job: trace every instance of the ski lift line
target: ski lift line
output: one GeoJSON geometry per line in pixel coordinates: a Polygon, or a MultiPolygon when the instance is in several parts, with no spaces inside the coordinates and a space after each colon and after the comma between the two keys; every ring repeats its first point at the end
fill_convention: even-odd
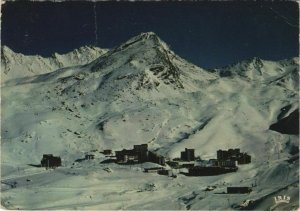
{"type": "Polygon", "coordinates": [[[285,22],[289,25],[293,27],[297,27],[298,29],[298,25],[295,25],[289,22],[290,20],[286,17],[282,15],[271,7],[269,7],[270,10],[278,16],[282,18],[282,20],[283,18],[285,22]]]}

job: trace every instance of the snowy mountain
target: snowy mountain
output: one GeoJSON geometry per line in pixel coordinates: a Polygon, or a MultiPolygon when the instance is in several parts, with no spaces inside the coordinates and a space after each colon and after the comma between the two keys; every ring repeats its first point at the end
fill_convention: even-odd
{"type": "MultiPolygon", "coordinates": [[[[67,67],[43,74],[6,81],[2,87],[2,125],[1,129],[2,139],[2,205],[7,208],[38,209],[191,209],[233,209],[247,200],[252,200],[251,207],[257,209],[269,209],[273,204],[272,197],[278,194],[290,195],[291,199],[288,208],[298,207],[298,159],[294,159],[297,154],[299,134],[283,134],[269,129],[271,125],[287,117],[298,108],[299,62],[297,58],[280,61],[267,61],[256,58],[211,71],[200,68],[179,57],[154,33],[148,32],[135,37],[84,65],[67,67]],[[147,142],[150,149],[169,158],[176,158],[184,148],[195,148],[195,154],[204,159],[215,158],[217,149],[239,148],[252,156],[252,163],[239,167],[238,172],[224,175],[207,177],[187,177],[180,174],[175,180],[164,176],[142,173],[142,167],[149,164],[129,166],[122,166],[115,164],[100,164],[105,158],[99,151],[106,149],[118,150],[147,142]],[[50,172],[27,164],[39,164],[43,154],[60,155],[63,159],[63,167],[50,172]],[[231,196],[220,194],[229,186],[249,186],[258,183],[251,194],[231,196]],[[97,159],[79,163],[73,162],[83,157],[87,153],[94,153],[97,159]],[[203,190],[209,185],[215,185],[217,189],[208,193],[203,190]],[[17,183],[15,189],[10,186],[13,182],[17,183]],[[34,198],[27,197],[33,194],[34,198]]],[[[65,59],[66,64],[72,64],[70,59],[65,59]]],[[[32,57],[33,61],[41,57],[32,57]]]]}
{"type": "Polygon", "coordinates": [[[50,72],[61,68],[70,66],[81,65],[88,63],[94,60],[108,51],[107,49],[102,49],[95,47],[84,46],[74,50],[66,54],[59,54],[55,53],[50,57],[46,58],[38,55],[29,56],[18,53],[13,52],[10,48],[6,46],[1,46],[1,66],[3,70],[1,73],[1,82],[8,81],[6,80],[28,76],[33,76],[39,74],[50,72]]]}
{"type": "Polygon", "coordinates": [[[215,69],[214,71],[219,73],[220,77],[240,77],[246,80],[261,82],[267,84],[271,83],[275,83],[278,85],[289,86],[285,88],[293,89],[297,89],[299,83],[298,70],[299,58],[288,59],[276,62],[263,60],[259,58],[255,57],[255,58],[224,67],[225,68],[215,69]]]}

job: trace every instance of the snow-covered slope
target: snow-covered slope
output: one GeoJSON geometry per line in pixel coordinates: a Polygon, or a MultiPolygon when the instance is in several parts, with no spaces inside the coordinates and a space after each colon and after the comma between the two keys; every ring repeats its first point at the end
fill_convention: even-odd
{"type": "Polygon", "coordinates": [[[278,61],[275,62],[273,61],[262,60],[262,59],[256,57],[251,59],[231,65],[221,68],[213,70],[218,73],[222,77],[239,77],[249,81],[255,82],[259,82],[268,84],[271,83],[275,83],[278,85],[284,86],[289,89],[297,89],[299,82],[298,72],[299,58],[295,58],[278,61]]]}
{"type": "Polygon", "coordinates": [[[49,72],[65,67],[71,66],[82,65],[90,62],[94,60],[108,51],[107,49],[101,49],[97,47],[91,47],[87,46],[81,47],[70,52],[65,54],[59,54],[55,53],[50,57],[46,58],[38,55],[33,55],[29,56],[18,53],[13,52],[10,48],[6,46],[1,46],[1,82],[16,78],[35,75],[49,72]]]}
{"type": "Polygon", "coordinates": [[[3,187],[2,202],[6,208],[43,209],[65,209],[69,208],[94,209],[230,209],[248,199],[255,201],[251,206],[261,209],[273,206],[271,202],[263,204],[260,199],[267,199],[278,191],[285,190],[294,198],[290,206],[297,206],[296,194],[298,177],[298,159],[291,161],[297,153],[299,135],[282,134],[268,129],[270,125],[287,116],[298,107],[299,63],[297,59],[276,62],[257,59],[244,61],[234,65],[213,71],[207,71],[184,60],[171,51],[168,46],[153,33],[149,32],[138,35],[89,63],[81,66],[63,68],[49,73],[7,81],[2,87],[2,111],[1,115],[2,151],[2,165],[3,187]],[[183,148],[196,148],[195,153],[205,159],[215,158],[217,149],[239,148],[252,156],[252,163],[239,168],[238,172],[219,176],[191,178],[181,175],[176,179],[142,173],[142,165],[130,166],[119,166],[115,164],[98,164],[106,158],[98,152],[104,149],[118,150],[146,142],[151,149],[169,158],[179,157],[183,148]],[[26,164],[39,164],[42,155],[48,153],[59,155],[63,158],[63,168],[51,172],[30,167],[26,164]],[[216,193],[223,192],[228,185],[239,186],[251,186],[256,180],[258,185],[251,194],[231,196],[216,193]],[[97,159],[74,165],[74,161],[90,151],[96,154],[97,159]],[[217,187],[212,193],[203,192],[207,185],[213,184],[217,187]],[[17,182],[17,188],[8,187],[13,182],[17,182]],[[231,73],[225,78],[221,71],[231,73]],[[111,168],[110,173],[102,169],[111,168]],[[27,197],[35,194],[34,199],[27,197]],[[31,182],[23,182],[30,178],[31,182]]]}

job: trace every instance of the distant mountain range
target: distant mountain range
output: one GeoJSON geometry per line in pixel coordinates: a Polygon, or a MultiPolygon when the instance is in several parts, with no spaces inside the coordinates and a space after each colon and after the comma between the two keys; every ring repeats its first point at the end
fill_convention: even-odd
{"type": "Polygon", "coordinates": [[[108,51],[107,49],[101,49],[97,47],[84,46],[65,54],[59,54],[55,53],[50,57],[44,57],[37,55],[25,55],[18,53],[13,52],[10,48],[6,46],[1,46],[1,67],[4,69],[1,73],[1,80],[2,82],[10,79],[22,77],[35,75],[50,72],[62,68],[70,66],[80,65],[88,63],[94,60],[108,51]]]}

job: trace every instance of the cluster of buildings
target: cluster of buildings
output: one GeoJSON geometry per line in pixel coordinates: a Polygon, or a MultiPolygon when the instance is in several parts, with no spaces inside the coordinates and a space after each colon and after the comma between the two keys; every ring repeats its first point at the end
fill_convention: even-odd
{"type": "MultiPolygon", "coordinates": [[[[180,158],[176,158],[172,160],[168,160],[167,164],[172,168],[184,168],[188,169],[188,173],[182,173],[188,176],[206,176],[217,175],[232,172],[236,172],[238,169],[238,165],[251,163],[251,156],[246,153],[242,153],[239,148],[226,150],[221,150],[221,149],[217,151],[217,158],[215,159],[206,160],[196,159],[195,154],[195,149],[191,149],[185,148],[185,150],[180,153],[180,158]]],[[[134,145],[132,149],[124,149],[119,151],[115,151],[115,156],[112,156],[112,150],[105,150],[101,153],[115,158],[114,161],[119,164],[131,164],[149,162],[155,163],[165,167],[166,162],[166,158],[152,151],[148,150],[148,144],[142,144],[140,145],[134,145]]],[[[48,168],[55,168],[61,165],[61,157],[56,157],[51,154],[44,154],[41,162],[41,166],[48,168]]],[[[155,168],[153,169],[145,169],[145,172],[156,172],[160,174],[167,175],[171,173],[163,168],[155,168]]],[[[92,154],[86,154],[85,158],[77,160],[78,162],[84,160],[89,160],[94,159],[95,156],[92,154]]]]}
{"type": "MultiPolygon", "coordinates": [[[[239,148],[226,150],[217,150],[217,159],[202,160],[195,157],[195,149],[184,148],[186,149],[180,153],[180,158],[176,158],[167,162],[171,168],[167,169],[165,168],[166,160],[164,156],[159,155],[152,151],[148,151],[148,144],[143,144],[139,145],[134,145],[132,149],[124,149],[120,151],[116,151],[114,156],[112,150],[106,150],[102,151],[103,154],[110,157],[114,157],[113,161],[119,164],[131,164],[149,162],[155,163],[161,165],[161,167],[144,168],[144,173],[155,173],[175,178],[178,176],[173,172],[174,168],[183,168],[188,169],[188,173],[181,173],[187,176],[207,176],[218,175],[238,171],[238,165],[251,163],[251,156],[246,153],[242,153],[239,148]]],[[[49,154],[44,154],[41,163],[41,167],[52,168],[58,167],[62,165],[62,161],[60,157],[49,154]]],[[[253,189],[250,187],[227,187],[227,194],[243,194],[250,193],[253,189]]],[[[83,159],[78,159],[77,162],[85,160],[91,160],[95,158],[95,154],[86,154],[83,159]]]]}
{"type": "Polygon", "coordinates": [[[232,172],[236,172],[238,169],[238,165],[251,163],[251,156],[246,153],[241,153],[239,148],[235,148],[237,149],[222,150],[218,150],[217,153],[217,159],[203,160],[199,161],[194,167],[189,168],[188,173],[187,175],[192,176],[206,176],[217,175],[232,172]]]}
{"type": "Polygon", "coordinates": [[[146,144],[143,144],[139,145],[134,145],[133,149],[124,149],[120,151],[115,151],[116,161],[118,163],[136,163],[151,162],[156,163],[160,165],[165,165],[165,157],[157,154],[158,153],[153,152],[148,150],[148,145],[146,144]]]}
{"type": "Polygon", "coordinates": [[[239,165],[242,164],[246,164],[251,163],[251,156],[246,153],[241,153],[239,148],[235,148],[237,149],[222,150],[218,150],[217,153],[217,160],[222,162],[223,161],[236,161],[239,165]]]}

